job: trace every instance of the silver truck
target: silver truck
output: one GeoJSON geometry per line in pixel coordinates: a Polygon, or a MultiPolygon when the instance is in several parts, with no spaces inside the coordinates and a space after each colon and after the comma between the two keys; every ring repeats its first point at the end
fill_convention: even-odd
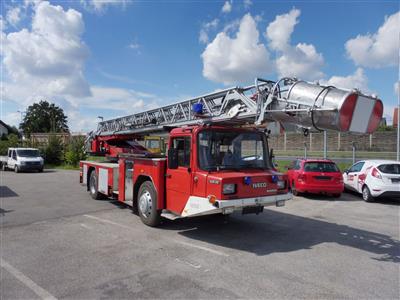
{"type": "Polygon", "coordinates": [[[9,148],[7,156],[0,156],[0,162],[2,170],[5,171],[9,169],[13,170],[17,173],[21,171],[36,170],[42,173],[44,166],[44,161],[40,154],[38,149],[34,148],[9,148]]]}

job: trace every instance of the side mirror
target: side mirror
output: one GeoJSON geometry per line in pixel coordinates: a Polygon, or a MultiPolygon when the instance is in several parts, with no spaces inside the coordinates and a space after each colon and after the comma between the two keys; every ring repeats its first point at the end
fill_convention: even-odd
{"type": "Polygon", "coordinates": [[[348,174],[350,172],[348,171],[350,170],[346,169],[345,168],[344,173],[348,174]]]}
{"type": "Polygon", "coordinates": [[[171,169],[177,169],[178,167],[178,153],[175,148],[174,150],[172,147],[172,149],[168,149],[168,168],[171,169]]]}

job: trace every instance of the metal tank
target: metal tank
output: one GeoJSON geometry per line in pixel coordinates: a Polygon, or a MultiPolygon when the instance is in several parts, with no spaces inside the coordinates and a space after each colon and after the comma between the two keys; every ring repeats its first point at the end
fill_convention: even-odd
{"type": "Polygon", "coordinates": [[[290,123],[307,128],[315,128],[321,130],[333,130],[346,132],[371,133],[375,131],[379,125],[383,112],[383,106],[382,101],[371,96],[367,96],[356,90],[351,91],[337,88],[332,86],[322,86],[315,84],[302,81],[297,81],[290,85],[287,89],[284,96],[277,101],[271,102],[271,109],[267,110],[268,118],[277,121],[285,123],[290,123]]]}

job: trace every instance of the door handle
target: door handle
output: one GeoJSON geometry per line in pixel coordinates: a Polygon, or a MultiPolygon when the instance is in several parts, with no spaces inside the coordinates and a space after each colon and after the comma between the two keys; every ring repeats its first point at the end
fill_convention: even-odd
{"type": "Polygon", "coordinates": [[[171,178],[172,177],[171,174],[166,174],[165,177],[167,178],[171,178]]]}

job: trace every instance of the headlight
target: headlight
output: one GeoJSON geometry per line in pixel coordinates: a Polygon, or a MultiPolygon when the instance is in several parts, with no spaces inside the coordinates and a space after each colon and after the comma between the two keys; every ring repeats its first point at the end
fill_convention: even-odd
{"type": "Polygon", "coordinates": [[[25,165],[27,163],[25,161],[21,161],[20,163],[21,165],[25,165]]]}
{"type": "Polygon", "coordinates": [[[277,183],[278,189],[284,189],[286,185],[286,181],[278,180],[277,183]]]}
{"type": "Polygon", "coordinates": [[[234,184],[224,184],[223,187],[223,194],[234,194],[236,191],[236,185],[234,184]]]}

